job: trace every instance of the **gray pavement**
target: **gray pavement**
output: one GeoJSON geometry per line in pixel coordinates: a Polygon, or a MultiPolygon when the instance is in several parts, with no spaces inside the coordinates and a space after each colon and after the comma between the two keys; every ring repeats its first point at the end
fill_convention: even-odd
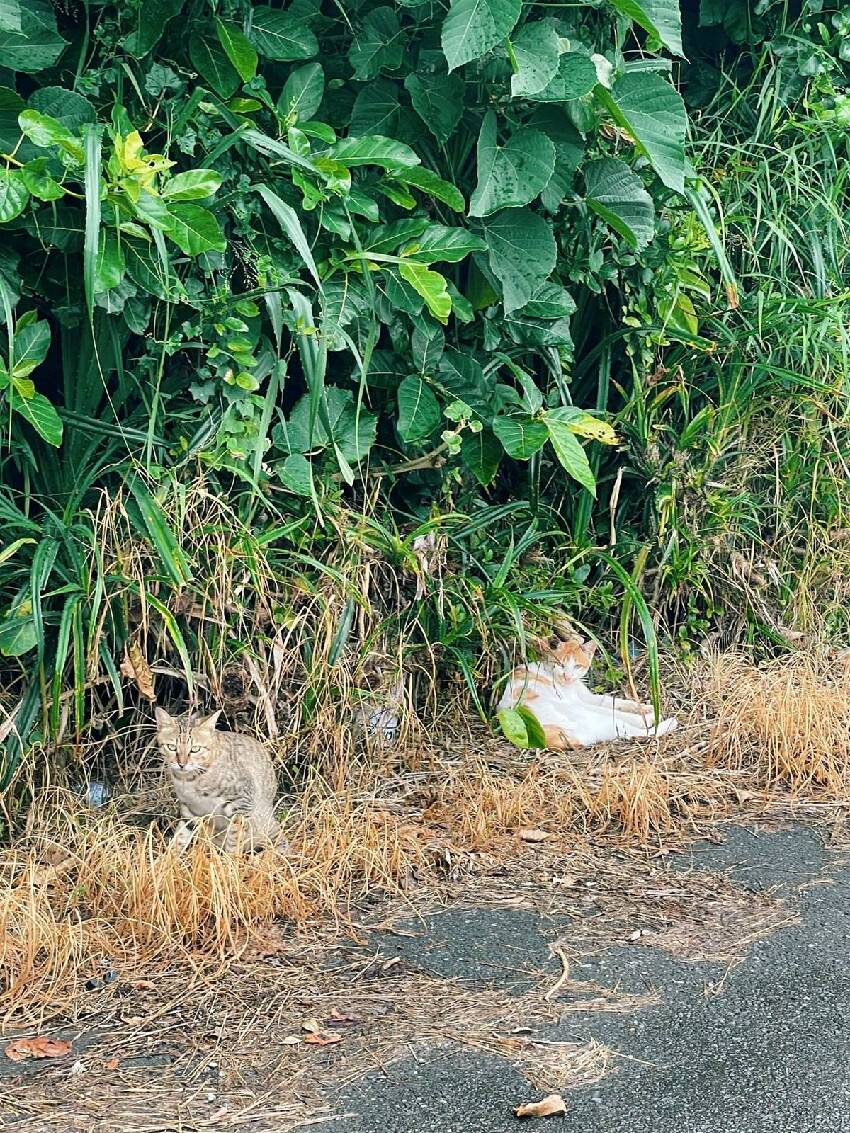
{"type": "MultiPolygon", "coordinates": [[[[567,1116],[547,1119],[551,1125],[567,1133],[850,1133],[850,866],[827,852],[814,832],[802,829],[758,835],[732,828],[723,845],[702,846],[672,862],[671,868],[723,871],[739,885],[757,892],[777,888],[801,918],[750,946],[740,964],[688,963],[640,943],[615,946],[579,970],[578,977],[634,992],[657,992],[658,1004],[625,1014],[601,1012],[565,1013],[556,1024],[537,1029],[537,1038],[585,1043],[594,1038],[615,1052],[607,1075],[595,1085],[566,1090],[567,1116]]],[[[361,1080],[331,1100],[342,1121],[317,1128],[355,1133],[494,1133],[518,1127],[512,1107],[535,1094],[509,1060],[449,1046],[427,1056],[396,1063],[361,1080]]],[[[549,956],[547,940],[558,934],[523,910],[448,911],[427,921],[418,938],[394,938],[393,947],[408,963],[439,975],[505,988],[506,994],[518,993],[543,972],[548,981],[558,969],[549,956]]]]}

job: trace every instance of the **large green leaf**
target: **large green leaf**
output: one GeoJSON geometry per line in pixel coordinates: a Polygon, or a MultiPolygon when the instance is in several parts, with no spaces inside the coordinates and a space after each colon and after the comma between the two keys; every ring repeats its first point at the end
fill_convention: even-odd
{"type": "Polygon", "coordinates": [[[595,496],[596,488],[595,479],[585,451],[568,424],[558,420],[547,418],[546,425],[553,448],[559,461],[567,473],[595,496]]]}
{"type": "Polygon", "coordinates": [[[45,360],[51,343],[51,335],[50,324],[45,320],[25,321],[21,318],[15,330],[12,362],[10,368],[12,375],[17,378],[26,378],[45,360]]]}
{"type": "Polygon", "coordinates": [[[521,128],[515,131],[504,146],[497,145],[496,113],[489,111],[485,117],[480,130],[477,150],[478,184],[470,199],[469,215],[483,217],[502,209],[520,206],[530,203],[547,185],[555,169],[555,147],[547,135],[530,128],[521,128]]]}
{"type": "Polygon", "coordinates": [[[428,195],[444,203],[456,212],[462,212],[465,207],[465,202],[462,194],[457,187],[441,178],[431,170],[419,166],[417,167],[401,167],[392,171],[393,179],[416,188],[428,195]]]}
{"type": "Polygon", "coordinates": [[[553,105],[545,105],[537,108],[527,124],[545,133],[555,145],[555,168],[551,178],[541,195],[541,202],[545,208],[552,212],[557,210],[571,189],[575,172],[581,162],[584,152],[584,143],[579,133],[567,118],[561,107],[553,105]]]}
{"type": "Polygon", "coordinates": [[[20,171],[0,168],[0,224],[9,222],[22,213],[29,200],[29,192],[20,171]]]}
{"type": "Polygon", "coordinates": [[[191,203],[175,203],[169,205],[165,232],[187,256],[196,256],[207,251],[225,251],[227,244],[226,239],[214,214],[201,206],[191,203]]]}
{"type": "Polygon", "coordinates": [[[621,77],[610,92],[601,87],[596,89],[614,118],[632,134],[641,150],[646,154],[662,182],[668,187],[680,193],[684,191],[685,159],[684,144],[687,131],[687,115],[681,96],[664,78],[653,72],[629,72],[621,77]]]}
{"type": "Polygon", "coordinates": [[[402,253],[406,258],[429,264],[436,262],[456,263],[462,260],[472,252],[486,250],[486,244],[483,239],[464,228],[456,228],[434,224],[424,229],[402,253]]]}
{"type": "Polygon", "coordinates": [[[390,7],[384,6],[373,9],[365,17],[363,23],[353,39],[348,58],[354,70],[354,79],[363,81],[375,78],[383,68],[394,69],[401,65],[404,49],[404,37],[396,12],[390,7]]]}
{"type": "Polygon", "coordinates": [[[557,257],[556,245],[551,224],[538,214],[526,208],[504,210],[484,221],[484,234],[488,248],[491,268],[502,284],[505,312],[509,313],[525,305],[554,269],[557,257]]]}
{"type": "Polygon", "coordinates": [[[240,85],[240,78],[219,41],[193,34],[189,41],[189,54],[192,64],[204,80],[223,98],[230,98],[240,85]]]}
{"type": "Polygon", "coordinates": [[[488,486],[496,475],[504,447],[489,429],[483,428],[476,433],[465,433],[461,446],[461,459],[482,486],[488,486]]]}
{"type": "Polygon", "coordinates": [[[0,62],[5,69],[33,74],[46,69],[56,64],[68,42],[58,33],[54,9],[49,0],[26,0],[26,4],[20,10],[20,29],[0,29],[0,62]]]}
{"type": "Polygon", "coordinates": [[[560,38],[554,24],[546,19],[524,24],[513,39],[512,46],[516,69],[511,79],[511,92],[514,97],[524,97],[541,92],[558,74],[560,54],[560,38]]]}
{"type": "Polygon", "coordinates": [[[442,417],[438,401],[429,386],[419,376],[409,376],[402,381],[397,392],[399,434],[406,443],[415,443],[429,437],[439,425],[442,417]]]}
{"type": "Polygon", "coordinates": [[[324,93],[324,71],[320,63],[308,63],[293,70],[288,77],[277,105],[277,110],[281,117],[295,121],[309,121],[319,109],[324,93]]]}
{"type": "Polygon", "coordinates": [[[527,460],[544,445],[549,437],[549,430],[544,422],[533,418],[526,414],[510,414],[496,417],[493,422],[493,431],[502,444],[507,454],[516,459],[527,460]]]}
{"type": "Polygon", "coordinates": [[[226,22],[220,19],[216,19],[215,24],[219,41],[229,60],[244,82],[250,81],[256,74],[258,62],[257,52],[238,26],[230,22],[226,22]]]}
{"type": "Polygon", "coordinates": [[[291,453],[286,458],[279,470],[280,479],[286,488],[298,495],[308,497],[312,496],[314,489],[312,470],[312,466],[309,460],[301,453],[291,453]]]}
{"type": "Polygon", "coordinates": [[[450,348],[444,351],[439,364],[437,379],[454,397],[463,401],[483,420],[489,419],[492,414],[492,383],[488,382],[480,362],[470,354],[450,348]]]}
{"type": "Polygon", "coordinates": [[[21,6],[19,0],[0,0],[0,31],[13,32],[21,32],[21,6]]]}
{"type": "Polygon", "coordinates": [[[43,148],[56,147],[69,156],[76,162],[82,163],[84,159],[84,148],[80,138],[55,118],[32,109],[25,109],[19,116],[19,124],[21,131],[37,145],[43,148]]]}
{"type": "Polygon", "coordinates": [[[465,84],[460,76],[435,73],[415,73],[407,76],[405,86],[410,96],[413,107],[440,144],[445,144],[453,134],[463,116],[465,84]]]}
{"type": "Polygon", "coordinates": [[[221,186],[222,178],[216,170],[199,168],[180,173],[169,179],[165,184],[162,190],[162,196],[170,201],[184,201],[202,199],[214,195],[221,186]]]}
{"type": "Polygon", "coordinates": [[[525,96],[531,100],[543,102],[565,102],[580,98],[589,93],[597,83],[597,75],[595,65],[588,55],[577,52],[567,52],[560,56],[557,73],[543,88],[525,96]]]}
{"type": "Polygon", "coordinates": [[[399,264],[399,274],[424,299],[430,313],[442,323],[446,323],[451,310],[451,299],[448,293],[446,280],[444,276],[419,263],[406,262],[399,264]]]}
{"type": "Polygon", "coordinates": [[[35,90],[28,99],[29,107],[57,121],[68,130],[75,131],[81,126],[96,121],[96,113],[94,107],[85,97],[74,91],[55,86],[47,86],[35,90]]]}
{"type": "Polygon", "coordinates": [[[253,5],[252,10],[252,20],[250,38],[259,53],[269,59],[286,62],[310,59],[318,53],[318,43],[314,34],[305,21],[292,13],[274,9],[266,5],[253,5]]]}
{"type": "Polygon", "coordinates": [[[681,18],[679,0],[610,0],[611,4],[625,15],[655,36],[674,54],[683,56],[681,33],[681,18]]]}
{"type": "Polygon", "coordinates": [[[506,738],[515,746],[522,749],[546,749],[546,741],[542,726],[532,712],[525,706],[520,706],[516,708],[502,708],[497,713],[497,718],[502,731],[506,738]]]}
{"type": "Polygon", "coordinates": [[[65,189],[51,177],[50,171],[53,166],[51,160],[46,157],[35,158],[24,165],[20,171],[23,182],[28,191],[35,197],[43,201],[52,201],[60,199],[65,195],[65,189]]]}
{"type": "Polygon", "coordinates": [[[470,61],[478,59],[504,41],[518,21],[522,7],[521,0],[454,0],[444,21],[441,35],[442,47],[450,71],[470,61]]]}
{"type": "Polygon", "coordinates": [[[37,392],[28,397],[23,396],[13,384],[9,390],[10,403],[13,410],[30,424],[45,441],[52,446],[57,447],[61,446],[63,430],[62,422],[53,406],[47,398],[37,392]]]}
{"type": "Polygon", "coordinates": [[[21,608],[9,614],[0,621],[0,656],[13,657],[21,656],[37,647],[39,640],[33,617],[27,610],[26,604],[22,604],[21,608]]]}
{"type": "Polygon", "coordinates": [[[333,160],[349,168],[367,165],[376,165],[390,172],[419,165],[420,159],[410,147],[397,140],[377,135],[358,138],[352,137],[341,139],[327,153],[333,160]]]}
{"type": "Polygon", "coordinates": [[[320,452],[335,443],[346,460],[352,464],[364,459],[375,440],[377,417],[361,406],[358,412],[352,391],[333,386],[326,386],[323,391],[325,413],[311,420],[310,394],[305,394],[294,406],[287,420],[276,436],[281,448],[288,453],[320,452]],[[326,419],[332,435],[330,437],[321,417],[326,419]]]}
{"type": "Polygon", "coordinates": [[[164,33],[167,23],[177,15],[182,8],[185,0],[143,0],[139,3],[124,8],[132,17],[133,28],[123,41],[123,48],[127,53],[138,59],[143,58],[157,43],[164,33]]]}
{"type": "Polygon", "coordinates": [[[624,162],[614,158],[604,158],[586,163],[584,169],[587,205],[627,241],[632,248],[639,250],[645,247],[654,236],[655,216],[654,205],[639,176],[624,162]]]}
{"type": "Polygon", "coordinates": [[[400,110],[400,84],[385,78],[378,78],[361,89],[358,93],[353,106],[349,129],[352,137],[368,135],[393,136],[398,121],[400,110]]]}
{"type": "Polygon", "coordinates": [[[98,253],[96,262],[94,282],[94,294],[100,294],[119,286],[125,274],[125,264],[122,246],[119,242],[114,230],[102,228],[100,232],[98,253]]]}

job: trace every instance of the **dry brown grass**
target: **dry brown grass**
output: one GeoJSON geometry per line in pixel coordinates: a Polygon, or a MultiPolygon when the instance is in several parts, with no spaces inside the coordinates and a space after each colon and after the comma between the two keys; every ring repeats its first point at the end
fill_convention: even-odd
{"type": "Polygon", "coordinates": [[[220,853],[201,832],[185,857],[173,852],[158,828],[129,826],[118,814],[91,816],[73,797],[54,798],[35,831],[0,860],[0,1006],[8,1015],[20,1008],[54,1008],[69,1003],[87,980],[99,978],[105,970],[178,960],[201,970],[226,964],[251,944],[254,934],[276,918],[296,923],[345,917],[352,901],[371,891],[399,892],[413,871],[425,862],[422,841],[398,818],[365,799],[356,800],[350,790],[336,795],[316,777],[293,804],[287,821],[292,847],[286,855],[270,850],[244,857],[220,853]]]}
{"type": "Polygon", "coordinates": [[[743,656],[728,652],[712,658],[696,673],[693,688],[697,709],[704,714],[706,706],[710,714],[708,764],[742,770],[761,786],[785,785],[796,791],[846,799],[850,790],[850,668],[844,660],[826,652],[805,651],[759,667],[743,656]]]}
{"type": "MultiPolygon", "coordinates": [[[[694,704],[691,720],[664,743],[623,745],[568,755],[520,753],[478,728],[420,753],[420,770],[390,753],[359,761],[344,758],[342,741],[328,742],[323,774],[309,774],[289,801],[285,824],[292,848],[286,856],[268,852],[238,859],[218,852],[201,838],[185,859],[172,854],[158,826],[131,825],[141,818],[119,802],[107,812],[87,812],[77,797],[56,792],[43,799],[14,848],[0,855],[0,1009],[6,1013],[55,1009],[72,1002],[81,986],[108,968],[177,963],[203,972],[230,964],[276,920],[303,925],[344,925],[359,901],[369,894],[434,895],[442,883],[440,872],[470,851],[516,855],[526,827],[544,831],[549,846],[567,849],[586,833],[623,843],[666,848],[697,833],[741,804],[760,809],[809,801],[845,802],[850,794],[850,677],[844,663],[804,654],[759,669],[735,654],[704,663],[676,693],[694,704]]],[[[148,814],[169,814],[167,796],[158,796],[148,806],[148,814]]]]}

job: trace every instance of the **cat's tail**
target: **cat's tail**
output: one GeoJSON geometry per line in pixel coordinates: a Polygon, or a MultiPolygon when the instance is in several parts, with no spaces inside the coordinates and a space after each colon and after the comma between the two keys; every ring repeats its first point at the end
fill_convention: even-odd
{"type": "Polygon", "coordinates": [[[658,723],[654,730],[650,725],[650,734],[660,737],[673,731],[678,727],[678,722],[676,718],[669,718],[658,723]]]}

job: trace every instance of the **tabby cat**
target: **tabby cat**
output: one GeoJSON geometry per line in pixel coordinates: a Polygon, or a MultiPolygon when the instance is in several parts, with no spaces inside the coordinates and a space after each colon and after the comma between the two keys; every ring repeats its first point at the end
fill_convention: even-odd
{"type": "Polygon", "coordinates": [[[539,641],[540,661],[516,668],[511,673],[499,704],[499,709],[526,705],[541,724],[549,750],[577,749],[621,738],[646,738],[664,735],[676,729],[677,721],[673,718],[657,722],[652,706],[608,695],[595,694],[585,686],[584,679],[589,670],[596,647],[595,643],[575,638],[553,645],[539,641]]]}
{"type": "Polygon", "coordinates": [[[277,843],[281,832],[274,811],[277,783],[272,763],[264,746],[252,737],[241,733],[216,731],[220,710],[206,717],[191,712],[174,718],[158,706],[155,710],[158,746],[169,771],[182,816],[173,841],[181,851],[189,845],[197,822],[204,819],[212,824],[215,842],[229,851],[277,843]]]}

